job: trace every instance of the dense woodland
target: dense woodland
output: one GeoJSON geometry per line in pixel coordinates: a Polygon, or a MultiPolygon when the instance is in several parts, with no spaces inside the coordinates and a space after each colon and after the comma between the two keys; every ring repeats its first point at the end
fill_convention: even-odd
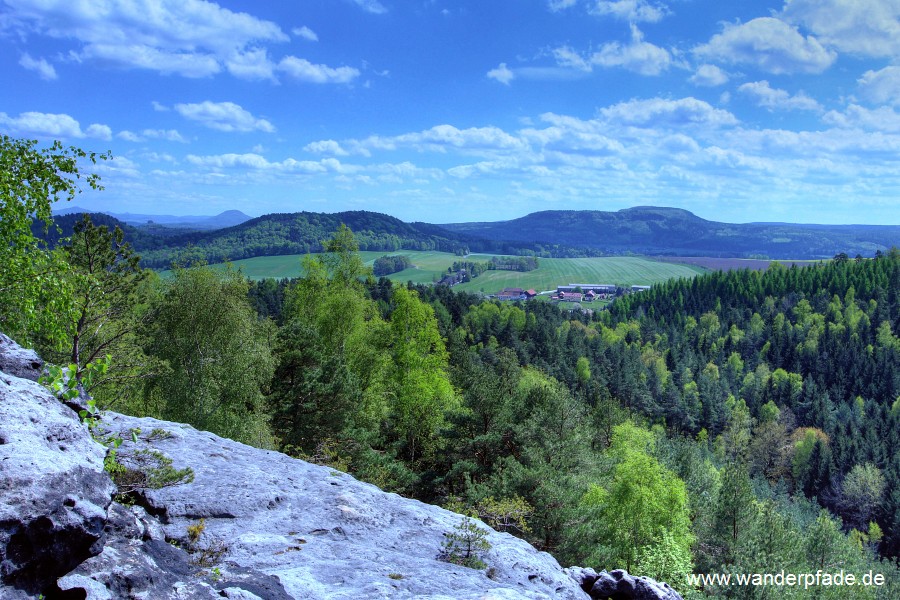
{"type": "MultiPolygon", "coordinates": [[[[900,553],[900,253],[896,248],[871,260],[839,260],[804,268],[722,272],[670,282],[622,299],[595,313],[564,312],[547,302],[497,303],[441,287],[399,285],[373,277],[360,260],[358,242],[351,229],[341,225],[323,245],[325,252],[306,256],[302,280],[249,282],[237,271],[216,272],[200,262],[183,264],[166,281],[141,268],[136,253],[119,232],[82,219],[54,251],[30,236],[32,218],[50,222],[49,207],[38,201],[17,211],[11,198],[26,198],[50,180],[67,196],[65,160],[48,161],[47,153],[31,157],[45,168],[22,174],[23,187],[1,196],[0,329],[59,364],[70,364],[102,408],[187,422],[201,429],[345,470],[382,488],[473,514],[552,553],[564,564],[623,569],[668,581],[687,597],[847,598],[846,588],[690,587],[687,573],[869,572],[885,575],[885,586],[853,589],[852,598],[900,598],[900,577],[894,560],[900,553]]],[[[35,149],[19,144],[20,159],[35,149]]]]}

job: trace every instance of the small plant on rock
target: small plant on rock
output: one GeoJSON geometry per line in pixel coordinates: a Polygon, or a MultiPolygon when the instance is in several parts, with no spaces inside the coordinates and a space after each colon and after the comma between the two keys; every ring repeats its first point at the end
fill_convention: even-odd
{"type": "Polygon", "coordinates": [[[475,569],[483,569],[487,566],[481,558],[479,554],[490,549],[491,545],[487,540],[487,532],[478,526],[474,520],[468,517],[463,517],[460,523],[450,532],[444,534],[446,538],[439,558],[451,563],[475,569]]]}
{"type": "Polygon", "coordinates": [[[110,471],[113,479],[117,486],[121,496],[149,489],[158,489],[193,482],[194,474],[192,468],[176,469],[172,466],[172,460],[156,450],[144,449],[124,454],[115,470],[110,471]]]}
{"type": "Polygon", "coordinates": [[[187,527],[187,541],[185,549],[191,554],[191,561],[194,565],[205,568],[214,568],[221,560],[228,550],[226,544],[221,540],[217,538],[209,536],[206,531],[205,519],[201,518],[199,521],[187,527]]]}

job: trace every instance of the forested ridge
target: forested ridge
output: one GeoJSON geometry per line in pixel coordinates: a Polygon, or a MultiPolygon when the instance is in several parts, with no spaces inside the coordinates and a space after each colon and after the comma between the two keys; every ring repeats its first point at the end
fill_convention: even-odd
{"type": "Polygon", "coordinates": [[[305,257],[302,280],[248,282],[237,270],[212,271],[201,261],[183,263],[165,280],[139,266],[138,254],[121,233],[83,218],[54,250],[31,235],[34,218],[50,224],[48,188],[64,199],[77,194],[70,149],[36,150],[31,143],[3,139],[3,161],[30,163],[21,184],[0,196],[0,329],[63,366],[93,394],[98,408],[181,421],[237,440],[340,469],[385,489],[479,516],[495,528],[519,535],[567,564],[627,570],[669,582],[687,597],[790,598],[847,598],[848,590],[838,586],[782,587],[691,585],[689,573],[879,573],[885,584],[852,589],[852,598],[900,598],[896,557],[900,551],[900,345],[900,251],[893,249],[872,259],[844,260],[802,268],[720,272],[667,283],[618,300],[607,311],[567,313],[546,302],[501,303],[435,286],[399,285],[374,277],[359,256],[360,244],[351,228],[341,225],[324,241],[322,253],[305,257]]]}
{"type": "MultiPolygon", "coordinates": [[[[602,255],[603,251],[561,244],[542,244],[488,240],[449,231],[427,223],[406,223],[388,215],[366,211],[350,211],[337,213],[318,213],[306,212],[270,214],[255,218],[236,226],[210,231],[185,231],[181,228],[160,226],[132,226],[100,212],[89,215],[95,223],[122,229],[125,238],[140,255],[142,267],[158,269],[168,269],[173,262],[185,264],[199,260],[211,264],[262,256],[314,253],[323,251],[323,242],[342,224],[351,228],[361,250],[393,252],[399,250],[440,251],[464,255],[470,252],[487,252],[531,256],[574,257],[602,255]]],[[[67,214],[53,217],[56,227],[45,229],[41,223],[34,223],[33,234],[53,244],[70,235],[83,214],[67,214]]]]}

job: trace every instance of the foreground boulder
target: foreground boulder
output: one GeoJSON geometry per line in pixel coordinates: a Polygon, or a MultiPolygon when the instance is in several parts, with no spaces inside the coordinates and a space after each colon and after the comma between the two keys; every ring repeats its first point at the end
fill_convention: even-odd
{"type": "MultiPolygon", "coordinates": [[[[61,403],[42,386],[30,380],[17,377],[4,371],[0,375],[0,582],[30,596],[42,592],[84,560],[100,551],[107,512],[115,487],[104,469],[105,448],[93,441],[87,428],[71,410],[61,403]]],[[[0,363],[12,372],[31,375],[36,356],[14,348],[0,363]]]]}

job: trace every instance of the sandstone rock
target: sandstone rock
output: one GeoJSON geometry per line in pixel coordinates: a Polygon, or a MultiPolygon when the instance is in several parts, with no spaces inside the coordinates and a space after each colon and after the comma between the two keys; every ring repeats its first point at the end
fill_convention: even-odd
{"type": "Polygon", "coordinates": [[[584,590],[589,592],[591,598],[601,600],[609,599],[618,600],[682,600],[681,596],[667,584],[642,576],[635,577],[623,570],[619,569],[608,572],[602,570],[599,574],[590,569],[583,569],[579,567],[574,567],[567,570],[572,578],[578,582],[584,590]]]}
{"type": "MultiPolygon", "coordinates": [[[[3,584],[34,594],[42,592],[84,560],[100,551],[100,542],[114,486],[102,467],[106,449],[92,440],[89,432],[76,415],[37,383],[0,373],[0,578],[3,584]]],[[[10,354],[4,354],[3,365],[11,364],[10,354]]]]}
{"type": "Polygon", "coordinates": [[[20,378],[36,381],[40,377],[44,362],[33,350],[22,348],[6,335],[0,333],[0,372],[20,378]]]}
{"type": "MultiPolygon", "coordinates": [[[[332,469],[310,464],[278,453],[255,449],[184,425],[112,414],[107,420],[108,426],[128,439],[130,429],[140,428],[139,447],[154,447],[174,460],[175,468],[192,467],[196,479],[191,484],[145,492],[146,511],[158,517],[165,535],[183,547],[189,546],[187,528],[205,519],[201,545],[222,544],[227,550],[218,563],[222,577],[237,581],[238,568],[277,578],[289,598],[479,598],[544,598],[579,599],[588,597],[551,556],[506,533],[495,532],[482,524],[492,548],[481,556],[489,569],[476,570],[438,560],[447,533],[452,531],[463,517],[440,508],[391,494],[332,469]],[[154,429],[168,433],[147,441],[154,429]]],[[[267,599],[246,582],[233,586],[267,599]]]]}

